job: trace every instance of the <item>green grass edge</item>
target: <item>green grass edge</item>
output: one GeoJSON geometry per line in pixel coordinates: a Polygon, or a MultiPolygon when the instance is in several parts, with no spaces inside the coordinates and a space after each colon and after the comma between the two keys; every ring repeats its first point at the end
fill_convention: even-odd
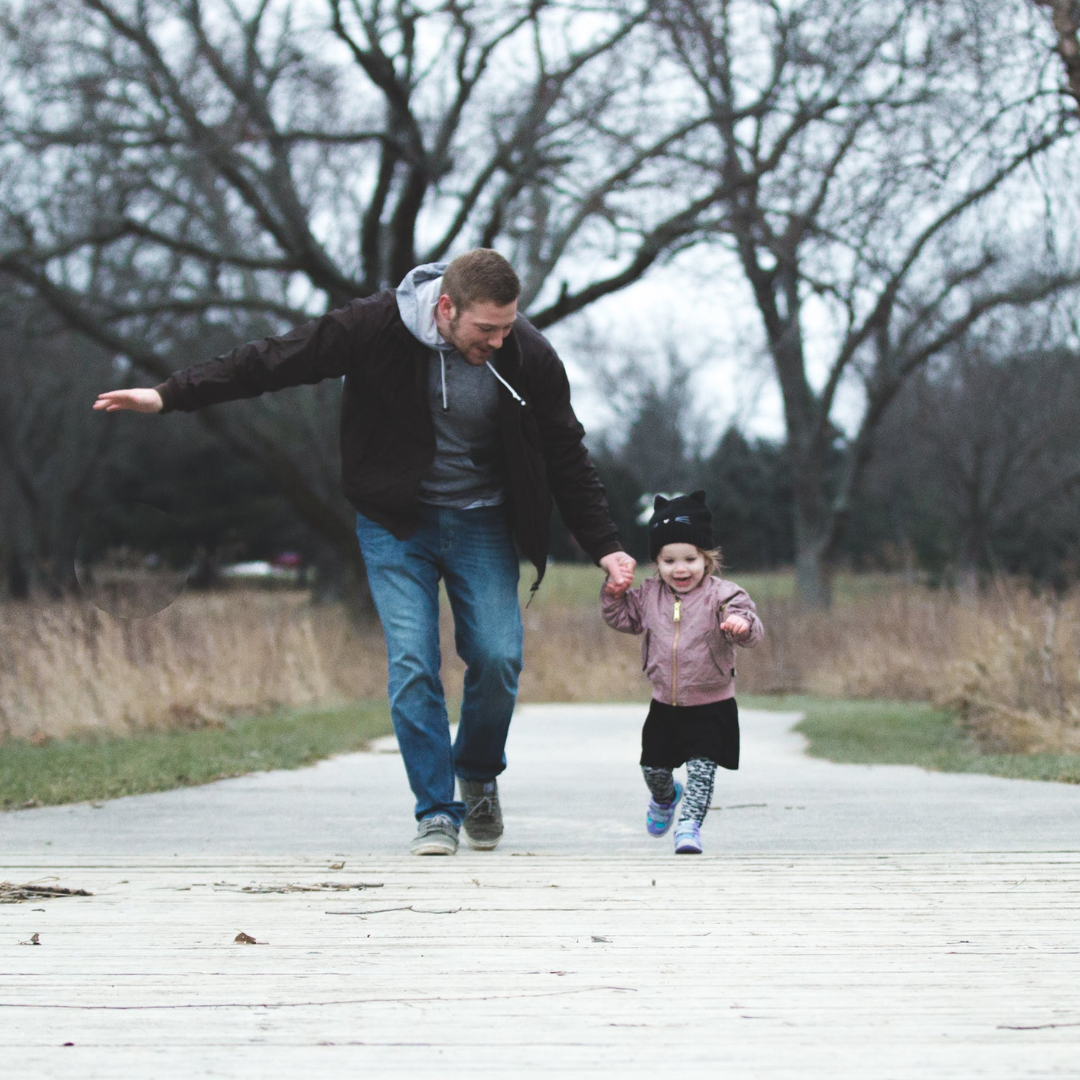
{"type": "MultiPolygon", "coordinates": [[[[33,745],[15,740],[0,744],[0,807],[4,810],[102,800],[197,785],[254,772],[302,767],[335,755],[364,749],[371,740],[392,732],[386,700],[367,700],[342,706],[286,709],[268,715],[236,717],[222,727],[150,732],[115,738],[79,737],[33,745]]],[[[913,765],[942,772],[975,773],[1041,781],[1080,783],[1080,755],[1032,754],[992,754],[982,752],[963,731],[954,713],[923,703],[880,700],[833,699],[801,695],[739,695],[742,708],[804,713],[795,729],[807,739],[809,755],[840,763],[913,765]]]]}
{"type": "Polygon", "coordinates": [[[913,765],[934,771],[991,775],[1011,778],[1080,784],[1080,755],[993,753],[983,752],[965,732],[954,712],[925,703],[883,700],[837,699],[798,695],[783,696],[739,695],[740,705],[746,708],[804,712],[804,717],[794,728],[807,739],[807,752],[812,756],[840,763],[913,765]]]}
{"type": "Polygon", "coordinates": [[[342,706],[283,709],[267,715],[235,717],[219,727],[148,732],[113,738],[78,737],[49,741],[39,745],[13,740],[0,744],[0,807],[4,810],[102,800],[203,784],[219,779],[261,771],[299,768],[335,755],[364,749],[370,740],[392,732],[388,705],[385,700],[368,700],[342,706]]]}

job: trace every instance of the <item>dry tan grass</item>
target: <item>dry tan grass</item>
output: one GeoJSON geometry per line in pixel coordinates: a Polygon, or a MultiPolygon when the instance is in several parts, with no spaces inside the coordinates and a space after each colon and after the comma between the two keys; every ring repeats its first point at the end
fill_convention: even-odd
{"type": "MultiPolygon", "coordinates": [[[[741,693],[804,692],[826,696],[927,700],[956,709],[969,729],[989,751],[1080,753],[1080,594],[1062,600],[1040,599],[1023,587],[1000,584],[984,594],[956,594],[900,585],[873,595],[854,596],[825,614],[803,611],[791,599],[763,600],[759,606],[767,631],[764,643],[740,655],[738,685],[741,693]]],[[[640,672],[639,639],[606,631],[595,609],[565,608],[526,613],[526,669],[521,683],[524,700],[647,700],[649,689],[640,672]]]]}
{"type": "Polygon", "coordinates": [[[641,671],[640,638],[614,632],[604,624],[597,604],[591,607],[548,607],[524,611],[525,641],[525,664],[521,679],[520,696],[523,701],[648,701],[649,687],[641,671]]]}
{"type": "MultiPolygon", "coordinates": [[[[385,651],[379,627],[358,628],[340,608],[310,606],[302,593],[231,592],[187,595],[156,617],[123,623],[78,602],[0,606],[0,737],[39,739],[86,731],[109,733],[216,722],[233,713],[385,695],[385,651]]],[[[759,604],[768,631],[764,644],[740,657],[739,688],[742,693],[808,692],[823,695],[932,700],[955,707],[987,748],[1022,751],[1080,751],[1080,596],[1052,603],[1022,589],[1001,587],[983,596],[961,596],[899,586],[871,595],[855,595],[826,614],[803,612],[790,600],[775,597],[759,604]]],[[[607,630],[595,605],[545,604],[525,610],[525,665],[520,690],[521,701],[647,700],[650,690],[640,671],[639,639],[607,630]]],[[[446,613],[441,628],[444,676],[450,701],[460,696],[463,666],[454,654],[452,626],[446,613]]]]}
{"type": "Polygon", "coordinates": [[[943,685],[950,665],[956,654],[957,625],[964,617],[963,606],[947,594],[899,586],[894,590],[837,604],[829,613],[807,612],[790,600],[768,600],[759,606],[767,631],[766,640],[741,662],[741,686],[745,691],[765,693],[806,692],[828,696],[927,699],[943,685]]]}
{"type": "Polygon", "coordinates": [[[958,709],[969,727],[989,751],[1080,753],[1080,595],[1075,593],[1065,599],[1033,597],[1029,592],[999,590],[998,594],[984,600],[980,617],[961,620],[955,660],[951,663],[948,680],[937,696],[941,701],[958,709]]]}
{"type": "Polygon", "coordinates": [[[957,594],[903,587],[877,596],[855,599],[824,616],[803,612],[790,602],[774,601],[762,604],[762,615],[769,632],[765,642],[742,662],[740,686],[746,692],[802,691],[829,696],[928,700],[954,709],[987,751],[1080,753],[1080,594],[1065,598],[1039,598],[1026,588],[1000,583],[983,594],[957,594]]]}
{"type": "Polygon", "coordinates": [[[122,622],[76,601],[30,606],[6,603],[0,610],[0,735],[28,739],[63,736],[80,730],[111,733],[218,721],[229,713],[376,696],[385,688],[385,655],[376,631],[369,641],[359,639],[342,610],[310,607],[300,597],[278,593],[230,593],[184,596],[156,617],[122,622]]]}

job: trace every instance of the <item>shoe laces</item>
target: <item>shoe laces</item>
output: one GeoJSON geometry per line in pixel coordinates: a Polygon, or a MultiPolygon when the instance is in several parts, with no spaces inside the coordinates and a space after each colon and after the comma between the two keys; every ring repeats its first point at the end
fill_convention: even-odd
{"type": "Polygon", "coordinates": [[[418,833],[423,836],[434,831],[457,831],[451,818],[445,815],[439,814],[421,819],[418,828],[418,833]]]}
{"type": "Polygon", "coordinates": [[[485,815],[494,816],[495,804],[491,795],[484,795],[472,806],[468,812],[467,816],[471,818],[485,815]]]}

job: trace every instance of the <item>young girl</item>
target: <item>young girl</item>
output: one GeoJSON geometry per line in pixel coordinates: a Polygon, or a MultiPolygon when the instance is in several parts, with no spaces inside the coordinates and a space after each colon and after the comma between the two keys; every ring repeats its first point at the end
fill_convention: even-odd
{"type": "Polygon", "coordinates": [[[710,804],[717,766],[737,770],[739,759],[738,711],[734,695],[735,645],[754,646],[763,638],[763,629],[752,601],[742,588],[719,577],[719,551],[714,548],[710,513],[705,504],[703,490],[669,500],[657,495],[649,525],[650,556],[655,560],[658,576],[629,591],[606,581],[602,594],[603,617],[608,625],[624,633],[643,634],[643,668],[653,686],[653,696],[642,734],[641,768],[651,796],[645,824],[650,835],[662,836],[670,829],[680,798],[684,802],[674,834],[676,854],[701,854],[700,829],[710,804]],[[673,779],[673,768],[687,765],[686,789],[673,779]]]}

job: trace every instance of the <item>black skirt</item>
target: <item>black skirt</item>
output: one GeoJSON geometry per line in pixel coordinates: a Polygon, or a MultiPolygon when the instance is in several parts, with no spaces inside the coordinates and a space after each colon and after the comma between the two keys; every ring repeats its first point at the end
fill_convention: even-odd
{"type": "Polygon", "coordinates": [[[739,737],[738,708],[734,698],[695,706],[671,706],[653,699],[642,731],[642,746],[641,765],[656,768],[675,768],[694,758],[706,758],[727,769],[736,770],[739,764],[739,737]]]}

